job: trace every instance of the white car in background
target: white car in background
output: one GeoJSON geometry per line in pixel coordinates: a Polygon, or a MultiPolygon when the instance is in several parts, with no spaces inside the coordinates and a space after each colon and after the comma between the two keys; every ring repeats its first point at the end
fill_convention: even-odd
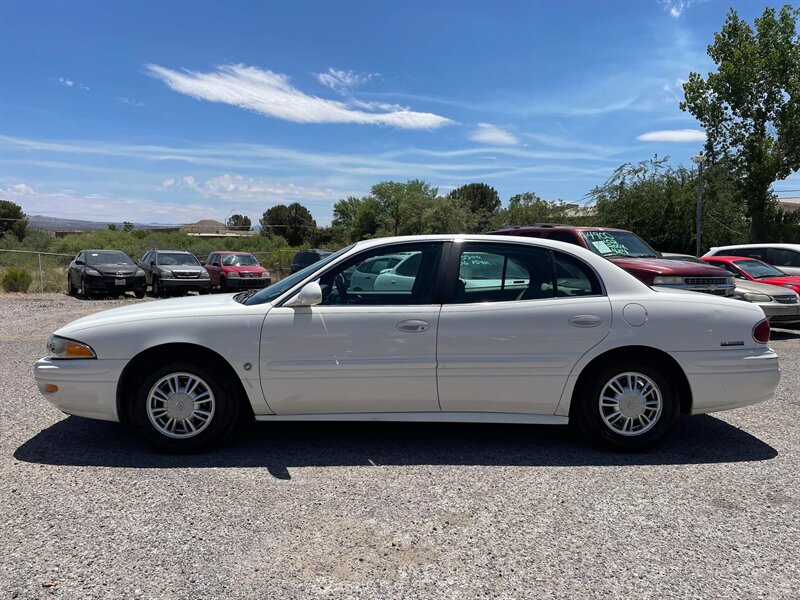
{"type": "Polygon", "coordinates": [[[780,380],[778,358],[768,345],[770,327],[759,306],[713,295],[653,289],[602,257],[575,245],[541,239],[505,236],[441,235],[375,239],[351,245],[264,289],[229,295],[181,298],[122,307],[83,317],[57,330],[48,343],[48,356],[35,363],[35,378],[44,397],[64,413],[125,423],[149,443],[168,451],[194,451],[225,439],[243,416],[261,421],[352,420],[561,424],[576,423],[589,437],[617,448],[639,449],[660,441],[675,424],[679,413],[700,414],[754,404],[771,398],[780,380]],[[345,274],[354,266],[375,257],[406,255],[411,286],[365,294],[352,289],[345,274]],[[460,277],[463,265],[484,261],[481,274],[494,285],[470,287],[460,277]]]}
{"type": "Polygon", "coordinates": [[[364,261],[355,267],[350,277],[351,281],[349,287],[354,291],[372,291],[374,288],[375,280],[381,273],[388,272],[406,258],[409,254],[400,254],[392,256],[381,256],[368,259],[364,261]]]}
{"type": "Polygon", "coordinates": [[[789,275],[800,275],[800,244],[766,243],[764,244],[748,244],[713,247],[703,256],[742,256],[756,259],[779,268],[783,272],[789,275]]]}

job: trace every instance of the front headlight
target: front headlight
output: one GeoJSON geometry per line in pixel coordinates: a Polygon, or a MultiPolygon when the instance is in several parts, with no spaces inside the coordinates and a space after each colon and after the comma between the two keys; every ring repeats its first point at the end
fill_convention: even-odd
{"type": "Polygon", "coordinates": [[[207,279],[210,277],[209,274],[206,270],[202,270],[199,275],[199,278],[203,279],[207,279]]]}
{"type": "Polygon", "coordinates": [[[226,276],[229,278],[239,278],[240,276],[241,275],[237,272],[232,272],[234,271],[226,273],[226,276]]]}
{"type": "Polygon", "coordinates": [[[86,275],[95,276],[101,276],[100,272],[92,268],[91,268],[86,267],[84,272],[86,275]]]}
{"type": "Polygon", "coordinates": [[[684,283],[683,277],[667,276],[656,276],[653,281],[653,285],[679,285],[684,283]]]}
{"type": "Polygon", "coordinates": [[[742,296],[743,299],[750,302],[759,302],[763,303],[768,302],[772,302],[773,298],[768,295],[764,294],[756,293],[744,293],[742,296]]]}
{"type": "Polygon", "coordinates": [[[162,277],[169,278],[173,278],[174,276],[173,272],[169,269],[161,268],[160,271],[160,276],[162,277]]]}
{"type": "Polygon", "coordinates": [[[54,335],[49,340],[47,346],[48,354],[51,358],[60,359],[83,359],[96,358],[95,352],[89,345],[73,340],[54,335]]]}
{"type": "Polygon", "coordinates": [[[137,269],[135,276],[137,277],[141,277],[145,276],[145,273],[143,269],[139,268],[140,269],[137,269]]]}

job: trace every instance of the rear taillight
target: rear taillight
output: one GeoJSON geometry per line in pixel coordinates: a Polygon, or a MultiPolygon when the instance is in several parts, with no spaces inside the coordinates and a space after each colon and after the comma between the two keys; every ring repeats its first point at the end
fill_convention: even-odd
{"type": "Polygon", "coordinates": [[[768,319],[764,319],[755,326],[753,330],[753,337],[756,342],[765,344],[769,342],[770,338],[770,327],[768,319]]]}

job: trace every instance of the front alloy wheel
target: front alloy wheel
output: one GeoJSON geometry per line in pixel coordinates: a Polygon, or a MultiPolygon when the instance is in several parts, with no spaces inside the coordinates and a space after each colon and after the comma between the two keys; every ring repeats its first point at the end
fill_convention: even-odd
{"type": "Polygon", "coordinates": [[[186,356],[180,356],[150,373],[140,373],[137,378],[140,383],[123,407],[122,420],[147,442],[162,450],[179,453],[197,451],[219,442],[229,436],[241,417],[241,401],[235,387],[223,376],[218,376],[215,365],[208,361],[186,356]]]}

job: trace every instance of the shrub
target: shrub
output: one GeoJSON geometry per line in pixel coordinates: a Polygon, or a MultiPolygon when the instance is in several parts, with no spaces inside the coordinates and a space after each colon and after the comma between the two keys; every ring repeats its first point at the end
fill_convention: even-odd
{"type": "Polygon", "coordinates": [[[32,282],[32,277],[27,270],[14,267],[10,267],[5,273],[2,278],[2,287],[5,292],[27,292],[32,282]]]}

